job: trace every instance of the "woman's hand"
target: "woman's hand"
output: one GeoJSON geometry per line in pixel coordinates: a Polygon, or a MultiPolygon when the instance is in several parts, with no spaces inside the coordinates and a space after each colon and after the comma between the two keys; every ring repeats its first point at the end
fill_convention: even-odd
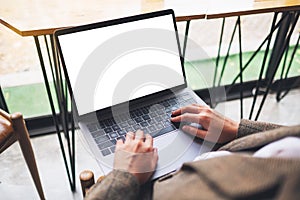
{"type": "Polygon", "coordinates": [[[181,108],[172,112],[172,116],[171,121],[176,122],[181,122],[196,123],[201,125],[203,129],[199,129],[195,127],[187,125],[184,125],[182,128],[183,131],[195,136],[206,140],[211,142],[224,143],[228,142],[236,138],[238,130],[239,123],[236,122],[218,113],[212,109],[206,106],[202,106],[195,104],[194,104],[181,108]]]}
{"type": "Polygon", "coordinates": [[[153,138],[148,134],[144,135],[143,131],[139,130],[135,133],[131,132],[127,133],[125,143],[121,140],[117,140],[114,162],[114,169],[126,171],[134,175],[138,180],[142,184],[146,182],[152,175],[156,167],[158,158],[157,149],[153,147],[153,138]]]}

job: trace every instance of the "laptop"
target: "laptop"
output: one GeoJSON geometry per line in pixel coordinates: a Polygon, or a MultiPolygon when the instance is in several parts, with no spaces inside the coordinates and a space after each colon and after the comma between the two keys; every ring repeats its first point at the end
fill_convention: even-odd
{"type": "Polygon", "coordinates": [[[120,139],[125,140],[126,133],[140,129],[154,137],[154,145],[158,150],[159,159],[153,180],[177,169],[185,162],[191,161],[201,153],[207,152],[211,149],[200,141],[195,139],[174,126],[170,120],[171,112],[181,107],[194,103],[206,105],[187,85],[181,53],[175,18],[173,10],[160,11],[133,16],[64,29],[56,31],[54,35],[56,44],[74,107],[76,120],[84,137],[103,171],[105,175],[112,170],[116,141],[120,139]]]}

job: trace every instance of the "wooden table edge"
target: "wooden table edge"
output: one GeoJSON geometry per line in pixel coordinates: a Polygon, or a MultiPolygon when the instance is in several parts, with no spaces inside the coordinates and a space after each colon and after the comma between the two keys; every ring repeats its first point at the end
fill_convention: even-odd
{"type": "MultiPolygon", "coordinates": [[[[71,26],[51,28],[42,29],[34,30],[35,29],[23,31],[13,26],[5,21],[1,19],[0,20],[0,24],[2,24],[19,35],[23,37],[30,36],[35,36],[50,35],[54,33],[57,30],[71,27],[71,26]]],[[[206,15],[204,14],[199,14],[199,15],[181,16],[176,17],[176,22],[188,21],[191,20],[204,19],[206,15]]],[[[84,25],[83,23],[82,25],[84,25]]]]}
{"type": "Polygon", "coordinates": [[[181,16],[174,17],[176,18],[176,22],[188,21],[201,19],[205,19],[206,15],[207,14],[200,14],[198,15],[181,16]]]}
{"type": "Polygon", "coordinates": [[[48,35],[53,34],[55,30],[66,28],[68,27],[65,27],[49,28],[45,29],[33,30],[23,31],[13,26],[5,21],[1,19],[0,20],[0,24],[4,25],[5,26],[14,32],[23,37],[30,36],[35,36],[48,35]]]}
{"type": "Polygon", "coordinates": [[[212,19],[221,18],[238,16],[256,14],[260,14],[274,12],[280,12],[291,11],[289,12],[295,11],[299,11],[300,9],[300,5],[296,5],[294,6],[284,7],[270,8],[266,8],[254,10],[249,10],[232,12],[222,13],[211,13],[213,14],[208,13],[206,16],[206,19],[212,19]]]}

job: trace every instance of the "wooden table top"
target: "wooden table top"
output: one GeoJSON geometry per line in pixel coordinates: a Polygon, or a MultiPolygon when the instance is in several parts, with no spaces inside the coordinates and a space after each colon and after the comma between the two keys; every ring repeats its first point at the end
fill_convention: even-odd
{"type": "Polygon", "coordinates": [[[300,0],[127,0],[125,3],[125,0],[11,0],[1,4],[0,9],[0,22],[21,36],[34,36],[51,34],[57,29],[102,21],[165,9],[173,9],[175,13],[177,21],[184,21],[196,19],[202,19],[206,17],[207,19],[229,17],[234,16],[272,12],[276,12],[296,10],[300,10],[300,0]]]}
{"type": "Polygon", "coordinates": [[[126,0],[128,1],[122,0],[12,0],[1,3],[0,10],[0,22],[15,32],[22,36],[34,36],[52,34],[55,30],[60,28],[80,25],[102,21],[139,14],[144,13],[172,8],[175,13],[177,21],[183,21],[195,19],[201,19],[205,17],[206,10],[207,6],[203,6],[207,0],[126,0]]]}
{"type": "Polygon", "coordinates": [[[254,14],[258,14],[272,12],[278,12],[289,11],[300,10],[300,0],[211,0],[208,5],[208,10],[206,14],[206,18],[208,19],[228,17],[245,15],[254,14]]]}

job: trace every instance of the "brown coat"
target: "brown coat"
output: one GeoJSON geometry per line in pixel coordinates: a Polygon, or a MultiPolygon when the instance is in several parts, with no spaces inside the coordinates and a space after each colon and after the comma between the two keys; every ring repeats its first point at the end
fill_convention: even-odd
{"type": "MultiPolygon", "coordinates": [[[[154,183],[153,195],[153,199],[296,199],[300,197],[300,160],[291,159],[269,158],[257,158],[249,156],[236,155],[228,156],[188,163],[184,164],[179,171],[161,178],[154,183]]],[[[252,151],[272,142],[288,136],[293,136],[300,137],[300,126],[286,127],[265,123],[242,120],[239,127],[238,138],[220,148],[220,150],[227,150],[233,152],[252,151]]],[[[96,184],[85,199],[138,199],[141,188],[138,184],[134,176],[126,172],[112,171],[100,184],[96,184]]]]}

